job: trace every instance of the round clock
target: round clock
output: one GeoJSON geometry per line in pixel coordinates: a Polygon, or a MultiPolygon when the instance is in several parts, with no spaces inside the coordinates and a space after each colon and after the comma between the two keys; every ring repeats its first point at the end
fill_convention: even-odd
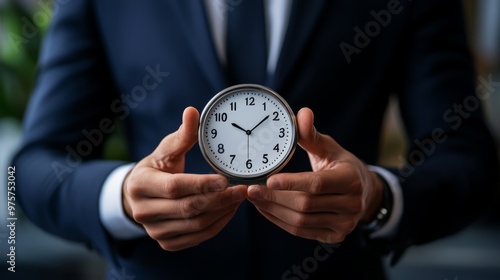
{"type": "Polygon", "coordinates": [[[264,86],[252,84],[241,84],[224,89],[213,97],[204,108],[200,117],[199,136],[199,146],[204,157],[207,161],[217,172],[226,176],[231,185],[240,184],[265,184],[266,178],[282,169],[293,155],[297,141],[297,126],[294,113],[284,99],[274,91],[264,86]]]}

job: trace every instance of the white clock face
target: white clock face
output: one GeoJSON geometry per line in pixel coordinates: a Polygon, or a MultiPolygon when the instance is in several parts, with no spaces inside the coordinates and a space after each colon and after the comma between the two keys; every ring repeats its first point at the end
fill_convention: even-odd
{"type": "Polygon", "coordinates": [[[225,90],[214,97],[207,105],[202,114],[201,118],[199,136],[200,147],[206,159],[215,169],[233,179],[244,181],[260,180],[277,171],[286,163],[293,153],[296,145],[296,126],[294,114],[286,103],[279,95],[264,87],[255,85],[239,85],[225,90]]]}

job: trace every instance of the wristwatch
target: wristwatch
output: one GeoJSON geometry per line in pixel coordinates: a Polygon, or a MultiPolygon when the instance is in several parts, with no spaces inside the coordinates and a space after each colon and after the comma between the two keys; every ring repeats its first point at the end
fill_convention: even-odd
{"type": "Polygon", "coordinates": [[[381,228],[388,220],[392,211],[393,207],[393,196],[392,191],[389,185],[384,178],[380,177],[383,183],[383,200],[382,205],[378,211],[373,221],[367,224],[360,226],[365,230],[371,233],[381,228]]]}

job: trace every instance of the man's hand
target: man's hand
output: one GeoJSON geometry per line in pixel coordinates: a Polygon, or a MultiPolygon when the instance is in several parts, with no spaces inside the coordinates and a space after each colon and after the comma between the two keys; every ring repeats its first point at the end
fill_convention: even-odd
{"type": "Polygon", "coordinates": [[[197,132],[199,117],[199,113],[195,108],[189,107],[184,112],[182,125],[177,131],[165,137],[153,153],[141,160],[128,175],[123,186],[123,203],[126,214],[138,223],[143,225],[149,235],[159,243],[164,250],[175,251],[194,246],[215,236],[231,219],[241,202],[246,198],[247,186],[236,186],[229,188],[226,180],[223,176],[214,174],[208,175],[184,174],[185,155],[197,141],[197,132]]]}
{"type": "Polygon", "coordinates": [[[344,149],[334,140],[328,136],[317,132],[314,126],[314,117],[312,111],[306,107],[298,112],[297,117],[299,136],[299,145],[308,152],[313,172],[276,174],[267,179],[267,187],[261,186],[249,186],[248,191],[248,198],[257,208],[262,215],[286,231],[294,235],[327,243],[337,243],[343,241],[346,235],[354,229],[360,221],[369,223],[374,217],[382,202],[383,192],[383,185],[381,179],[374,173],[369,171],[362,161],[344,149]]]}

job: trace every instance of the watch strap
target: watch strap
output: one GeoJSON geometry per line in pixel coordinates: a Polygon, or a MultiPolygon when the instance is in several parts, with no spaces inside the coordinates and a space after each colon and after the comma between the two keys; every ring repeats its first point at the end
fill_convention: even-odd
{"type": "Polygon", "coordinates": [[[361,226],[363,229],[369,232],[373,232],[381,228],[388,220],[392,212],[394,200],[393,194],[391,189],[387,181],[378,174],[377,174],[383,183],[383,199],[382,204],[377,213],[373,221],[369,223],[361,226]]]}

